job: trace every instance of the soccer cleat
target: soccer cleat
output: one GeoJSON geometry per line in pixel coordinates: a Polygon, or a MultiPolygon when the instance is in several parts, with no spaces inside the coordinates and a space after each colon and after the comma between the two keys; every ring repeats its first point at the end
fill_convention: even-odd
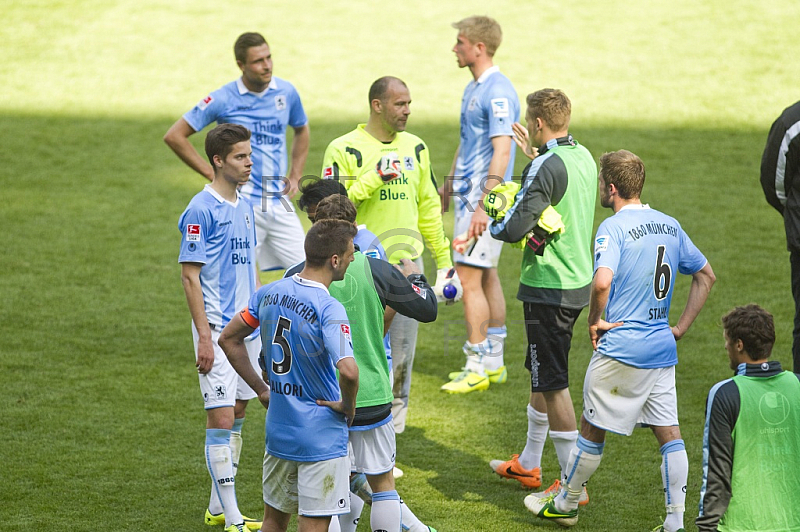
{"type": "Polygon", "coordinates": [[[541,487],[541,468],[537,467],[529,470],[523,468],[518,460],[519,455],[515,453],[509,461],[494,460],[490,461],[490,467],[499,475],[503,477],[518,480],[526,489],[535,489],[541,487]]]}
{"type": "Polygon", "coordinates": [[[249,529],[246,527],[244,523],[240,523],[242,524],[234,524],[229,526],[224,529],[224,532],[248,532],[249,529]]]}
{"type": "Polygon", "coordinates": [[[499,384],[507,382],[507,370],[505,364],[496,370],[485,370],[486,375],[489,379],[490,383],[497,383],[499,384]]]}
{"type": "MultiPolygon", "coordinates": [[[[547,489],[541,492],[537,492],[532,494],[534,497],[543,498],[552,495],[557,494],[561,489],[561,483],[559,479],[556,479],[547,489]]],[[[579,506],[584,506],[588,504],[589,500],[588,493],[586,488],[584,485],[583,491],[579,500],[579,506]]]]}
{"type": "Polygon", "coordinates": [[[453,380],[459,376],[462,372],[466,370],[467,369],[462,367],[461,369],[457,371],[451,372],[447,375],[449,380],[453,380]]]}
{"type": "Polygon", "coordinates": [[[557,509],[554,503],[555,495],[540,498],[533,495],[527,495],[524,500],[526,508],[540,518],[554,522],[565,527],[571,527],[578,523],[578,509],[562,512],[557,509]]]}
{"type": "MultiPolygon", "coordinates": [[[[663,524],[655,527],[651,532],[666,532],[664,527],[663,524]]],[[[685,532],[685,528],[681,528],[676,531],[677,532],[685,532]]]]}
{"type": "Polygon", "coordinates": [[[426,525],[429,531],[430,532],[436,532],[438,531],[434,528],[430,526],[428,526],[426,525]]]}
{"type": "Polygon", "coordinates": [[[488,389],[490,382],[488,377],[480,375],[474,372],[468,370],[464,370],[455,378],[449,382],[443,385],[440,389],[448,393],[469,393],[475,391],[483,391],[488,389]]]}
{"type": "MultiPolygon", "coordinates": [[[[207,508],[204,520],[206,525],[215,526],[220,525],[225,526],[225,518],[224,513],[212,514],[207,508]]],[[[262,522],[250,518],[243,515],[242,517],[247,528],[251,530],[258,530],[261,526],[262,522]]]]}

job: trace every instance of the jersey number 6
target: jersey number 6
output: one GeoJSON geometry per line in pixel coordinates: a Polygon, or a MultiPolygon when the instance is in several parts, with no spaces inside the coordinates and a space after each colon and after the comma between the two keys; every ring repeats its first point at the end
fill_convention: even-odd
{"type": "Polygon", "coordinates": [[[664,262],[664,258],[666,247],[662,245],[657,247],[657,259],[654,277],[654,293],[657,300],[661,300],[665,299],[669,292],[670,288],[672,274],[670,264],[664,262]]]}

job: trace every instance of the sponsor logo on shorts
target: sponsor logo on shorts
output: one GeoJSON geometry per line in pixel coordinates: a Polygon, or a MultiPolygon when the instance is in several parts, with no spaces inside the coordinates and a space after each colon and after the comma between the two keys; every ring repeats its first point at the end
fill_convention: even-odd
{"type": "Polygon", "coordinates": [[[275,97],[275,104],[276,110],[281,111],[285,109],[286,109],[286,99],[284,95],[278,95],[276,96],[275,97]]]}
{"type": "Polygon", "coordinates": [[[207,97],[202,100],[201,101],[198,105],[199,110],[205,110],[214,100],[212,96],[208,95],[207,97]]]}
{"type": "Polygon", "coordinates": [[[186,228],[186,240],[190,242],[195,241],[200,241],[201,230],[201,226],[198,224],[188,224],[186,228]]]}
{"type": "Polygon", "coordinates": [[[344,508],[346,507],[346,503],[345,499],[341,498],[343,499],[339,499],[338,504],[339,508],[344,508]]]}

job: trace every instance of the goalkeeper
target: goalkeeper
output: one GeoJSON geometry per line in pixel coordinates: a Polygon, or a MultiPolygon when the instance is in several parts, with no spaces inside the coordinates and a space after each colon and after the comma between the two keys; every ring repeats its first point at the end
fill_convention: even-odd
{"type": "MultiPolygon", "coordinates": [[[[458,285],[457,277],[445,279],[453,266],[450,254],[450,242],[444,233],[440,203],[427,145],[419,138],[405,131],[410,112],[411,95],[406,84],[398,78],[387,76],[374,81],[368,95],[370,111],[367,123],[358,125],[354,130],[332,141],[327,147],[323,160],[322,178],[339,180],[345,187],[349,197],[357,207],[357,223],[366,226],[377,235],[391,263],[397,265],[404,259],[411,259],[424,274],[421,256],[426,241],[439,269],[434,289],[439,299],[446,284],[458,285]]],[[[394,375],[392,415],[396,432],[401,434],[404,430],[418,326],[418,321],[398,314],[389,328],[394,375]]]]}
{"type": "Polygon", "coordinates": [[[577,440],[576,420],[568,386],[568,358],[575,321],[583,308],[588,305],[593,271],[591,244],[597,188],[597,167],[589,151],[575,141],[568,131],[572,104],[562,91],[546,89],[527,95],[527,131],[519,124],[513,125],[517,143],[532,160],[523,173],[521,189],[508,201],[511,191],[499,190],[488,206],[498,211],[506,210],[503,217],[489,226],[493,238],[512,243],[525,241],[517,299],[522,300],[528,341],[525,366],[531,373],[531,394],[527,411],[528,423],[527,442],[522,452],[507,461],[494,460],[489,463],[496,474],[517,480],[530,490],[540,487],[542,481],[541,458],[548,431],[553,442],[563,474],[571,451],[577,440]]]}

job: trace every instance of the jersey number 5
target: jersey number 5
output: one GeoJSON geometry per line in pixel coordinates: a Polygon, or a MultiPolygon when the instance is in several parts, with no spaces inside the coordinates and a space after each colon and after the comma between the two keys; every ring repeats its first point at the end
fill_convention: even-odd
{"type": "Polygon", "coordinates": [[[277,344],[283,352],[283,357],[279,362],[272,361],[272,371],[277,375],[284,375],[290,371],[292,364],[293,357],[290,344],[285,336],[283,335],[285,331],[291,331],[291,320],[282,316],[280,316],[272,342],[272,344],[277,344]]]}
{"type": "Polygon", "coordinates": [[[670,289],[672,273],[670,265],[664,262],[664,258],[666,247],[660,244],[657,249],[657,258],[653,283],[654,293],[657,300],[664,300],[668,294],[670,289]]]}

